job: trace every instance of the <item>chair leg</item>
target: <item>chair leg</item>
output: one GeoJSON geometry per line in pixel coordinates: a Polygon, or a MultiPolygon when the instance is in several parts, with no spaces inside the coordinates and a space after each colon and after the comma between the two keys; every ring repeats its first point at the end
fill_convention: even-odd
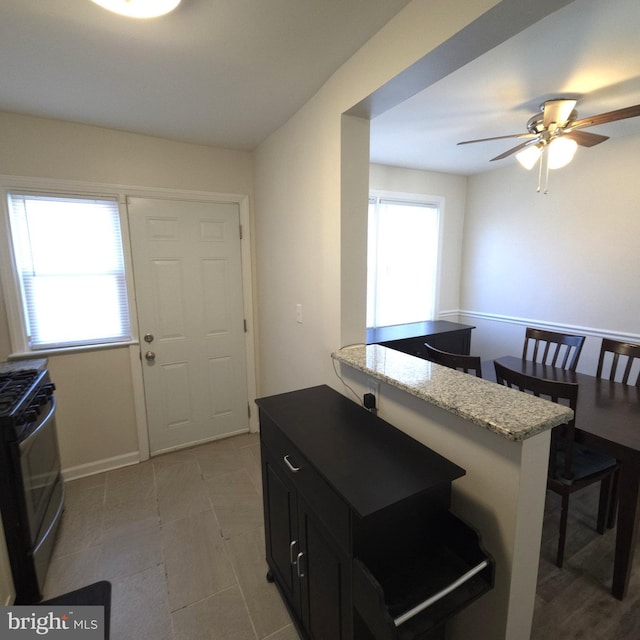
{"type": "Polygon", "coordinates": [[[563,566],[566,538],[569,504],[569,500],[570,494],[562,494],[562,499],[560,519],[559,537],[558,544],[556,564],[561,569],[563,566]]]}
{"type": "Polygon", "coordinates": [[[600,485],[600,491],[597,521],[597,525],[596,529],[599,534],[603,534],[606,529],[610,515],[612,495],[612,476],[610,475],[602,479],[600,485]]]}
{"type": "Polygon", "coordinates": [[[610,529],[614,528],[616,521],[618,502],[619,468],[613,474],[611,490],[609,501],[609,507],[607,517],[607,528],[610,529]]]}

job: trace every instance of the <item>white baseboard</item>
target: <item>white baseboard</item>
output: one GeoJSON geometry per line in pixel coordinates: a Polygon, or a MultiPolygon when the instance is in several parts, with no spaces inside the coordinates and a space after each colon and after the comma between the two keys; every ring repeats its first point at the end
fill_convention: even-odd
{"type": "MultiPolygon", "coordinates": [[[[236,431],[227,433],[210,438],[206,438],[198,441],[191,442],[186,446],[189,448],[226,439],[234,436],[246,434],[252,431],[248,428],[243,428],[236,431]]],[[[182,444],[155,451],[153,455],[155,456],[162,455],[183,449],[186,447],[182,444]]]]}
{"type": "Polygon", "coordinates": [[[73,480],[89,476],[123,467],[132,465],[140,462],[140,455],[138,451],[133,452],[85,464],[67,468],[62,470],[62,474],[65,481],[73,480]]]}

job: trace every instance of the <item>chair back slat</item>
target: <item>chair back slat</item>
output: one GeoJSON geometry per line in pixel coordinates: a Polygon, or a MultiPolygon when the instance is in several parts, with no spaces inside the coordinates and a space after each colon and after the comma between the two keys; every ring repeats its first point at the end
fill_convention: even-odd
{"type": "Polygon", "coordinates": [[[586,336],[565,334],[528,327],[526,331],[522,358],[573,371],[576,370],[578,362],[586,336]],[[532,349],[532,353],[529,359],[529,353],[532,349]]]}
{"type": "Polygon", "coordinates": [[[426,359],[446,367],[459,370],[472,375],[474,374],[478,377],[482,378],[481,364],[481,360],[479,356],[474,356],[459,354],[443,351],[432,346],[427,343],[424,343],[426,359]]]}
{"type": "Polygon", "coordinates": [[[577,404],[579,385],[575,383],[561,382],[533,377],[511,369],[494,360],[497,383],[504,385],[556,403],[567,404],[574,412],[574,416],[570,422],[552,429],[550,455],[550,473],[554,473],[564,482],[570,482],[573,477],[573,449],[575,433],[575,415],[577,404]],[[561,470],[557,463],[561,453],[564,458],[561,470]]]}
{"type": "Polygon", "coordinates": [[[618,377],[623,384],[629,384],[640,387],[640,345],[603,338],[597,368],[596,377],[606,377],[605,368],[605,360],[607,354],[611,354],[609,374],[608,379],[615,382],[618,377]]]}

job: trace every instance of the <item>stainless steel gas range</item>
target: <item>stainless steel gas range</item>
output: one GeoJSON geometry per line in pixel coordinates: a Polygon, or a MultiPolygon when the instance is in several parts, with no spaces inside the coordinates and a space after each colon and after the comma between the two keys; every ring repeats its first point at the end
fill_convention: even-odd
{"type": "Polygon", "coordinates": [[[64,487],[62,478],[55,417],[56,399],[54,393],[55,387],[45,366],[38,368],[26,361],[22,363],[0,363],[0,508],[16,594],[15,604],[31,604],[41,601],[43,587],[64,505],[64,487]]]}

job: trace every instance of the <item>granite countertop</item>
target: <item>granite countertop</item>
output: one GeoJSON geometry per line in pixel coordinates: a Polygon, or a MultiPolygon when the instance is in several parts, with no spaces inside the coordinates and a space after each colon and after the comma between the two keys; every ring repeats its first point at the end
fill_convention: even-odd
{"type": "Polygon", "coordinates": [[[28,369],[34,369],[40,371],[47,367],[47,359],[40,358],[38,359],[27,359],[10,361],[0,362],[0,373],[8,373],[28,369]]]}
{"type": "Polygon", "coordinates": [[[570,408],[461,372],[379,345],[356,345],[343,348],[331,354],[335,360],[400,389],[425,401],[455,414],[512,441],[520,441],[568,421],[574,416],[570,408]]]}

